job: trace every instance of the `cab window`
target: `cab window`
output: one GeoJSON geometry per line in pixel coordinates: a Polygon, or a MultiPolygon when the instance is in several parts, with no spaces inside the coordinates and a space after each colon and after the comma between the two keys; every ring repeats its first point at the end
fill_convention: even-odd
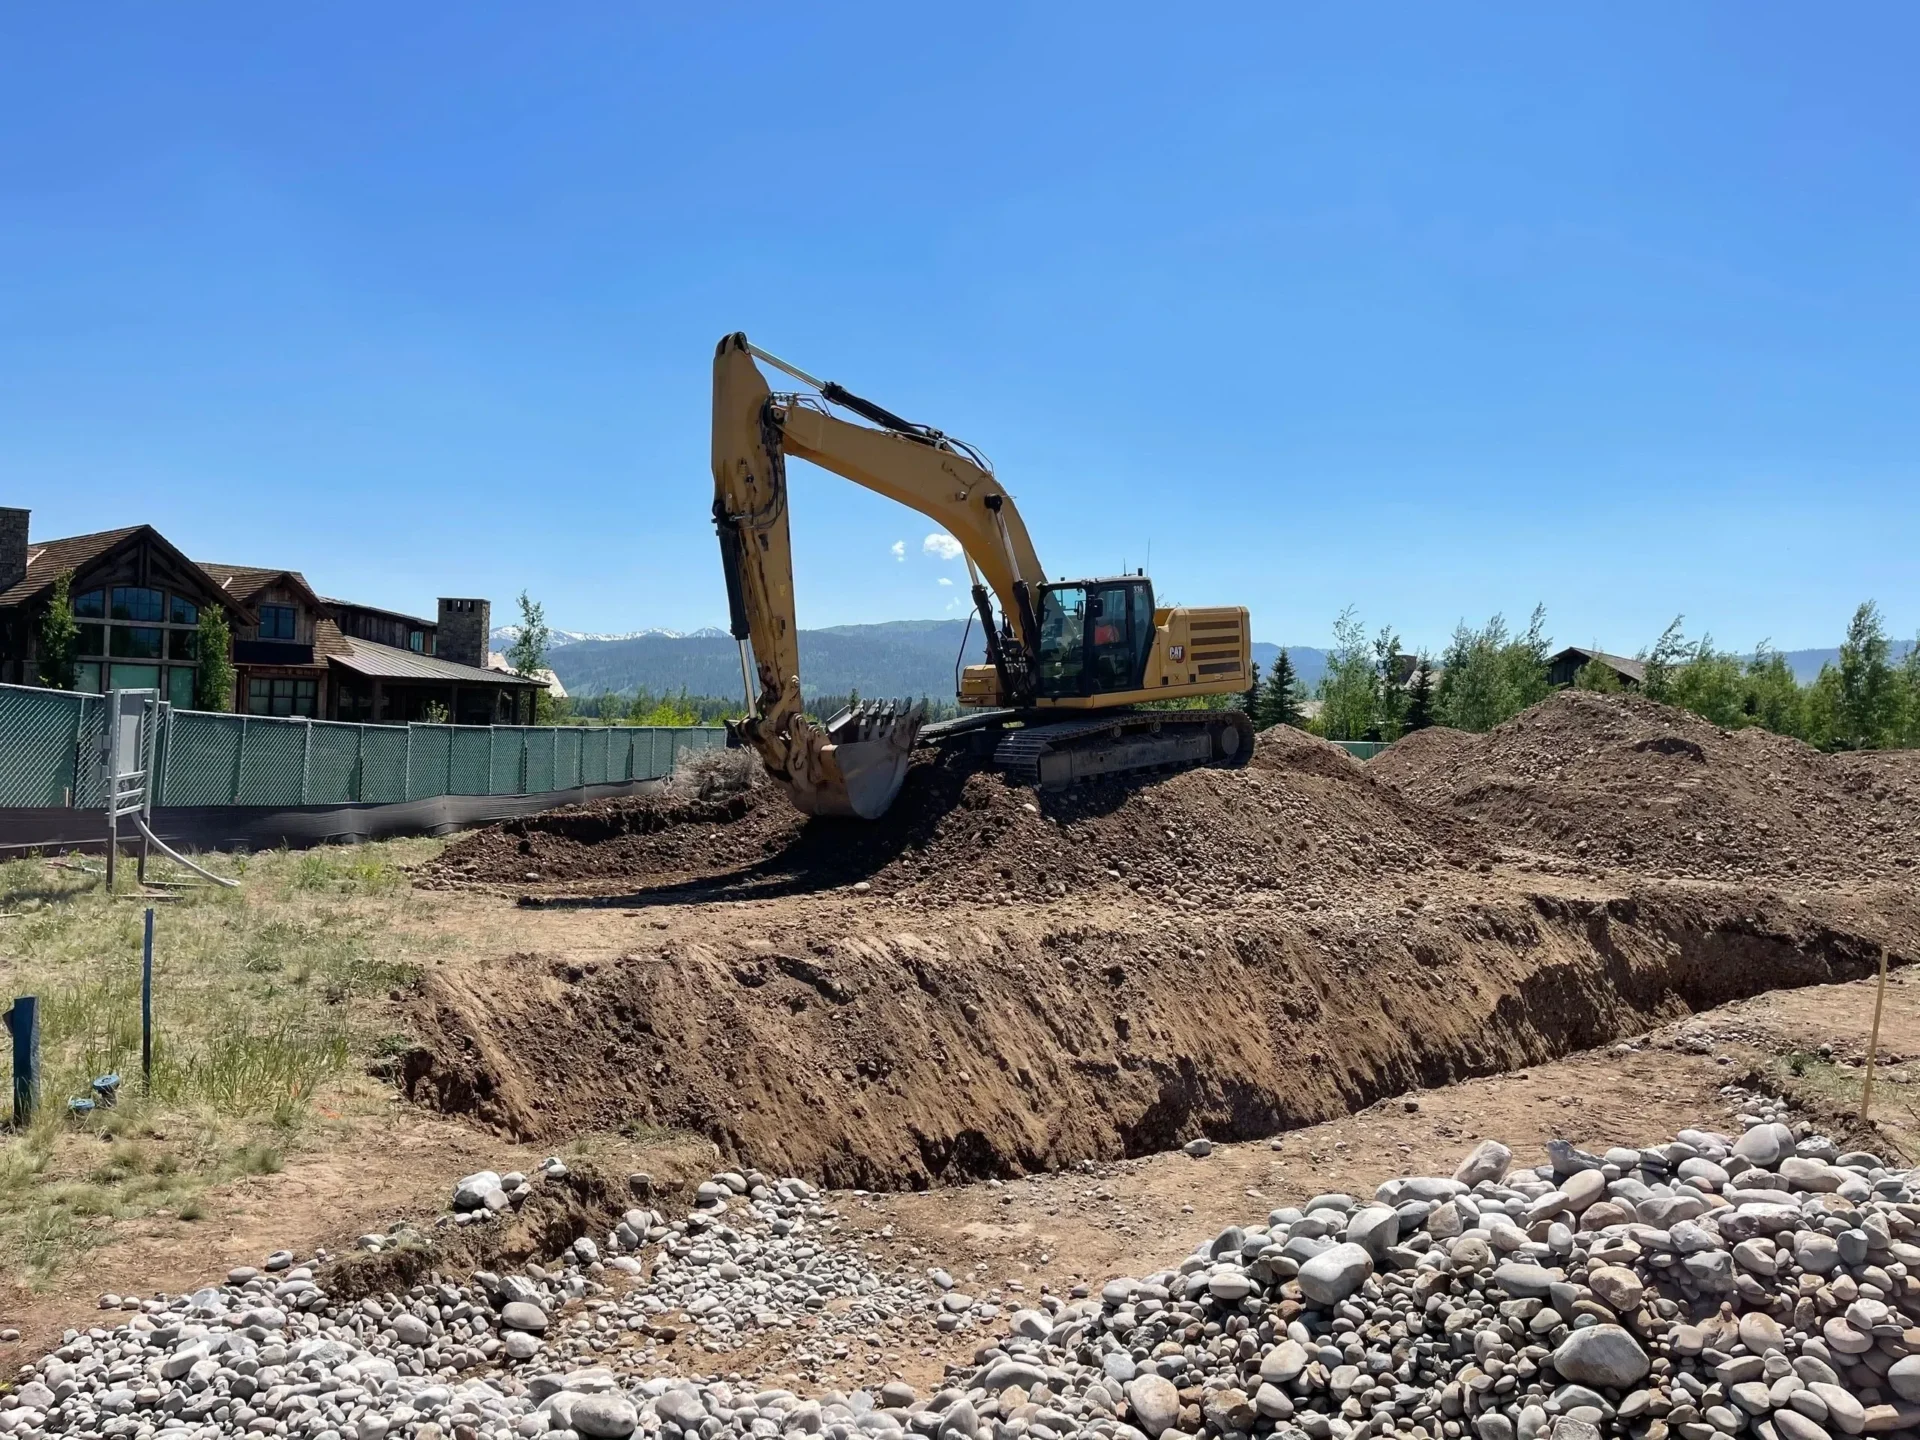
{"type": "Polygon", "coordinates": [[[1040,636],[1038,651],[1039,691],[1043,694],[1053,696],[1079,694],[1085,663],[1085,631],[1087,592],[1083,587],[1061,586],[1042,590],[1039,616],[1040,636]]]}

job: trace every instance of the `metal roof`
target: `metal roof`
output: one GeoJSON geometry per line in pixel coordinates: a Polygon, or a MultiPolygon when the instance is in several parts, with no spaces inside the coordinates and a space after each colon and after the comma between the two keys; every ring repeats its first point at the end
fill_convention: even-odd
{"type": "Polygon", "coordinates": [[[343,651],[329,655],[330,662],[370,678],[444,684],[520,687],[537,686],[540,682],[521,676],[471,666],[349,636],[341,636],[343,651]]]}

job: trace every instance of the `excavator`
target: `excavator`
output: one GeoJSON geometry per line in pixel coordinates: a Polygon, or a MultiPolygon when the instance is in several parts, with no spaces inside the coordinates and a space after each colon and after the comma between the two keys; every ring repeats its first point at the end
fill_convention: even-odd
{"type": "Polygon", "coordinates": [[[1052,790],[1095,775],[1205,764],[1243,765],[1252,754],[1253,728],[1242,711],[1143,707],[1154,702],[1233,694],[1248,688],[1251,661],[1248,613],[1244,607],[1157,607],[1145,570],[1117,577],[1048,581],[1018,509],[979,450],[937,429],[906,420],[834,382],[817,379],[733,333],[720,341],[714,358],[712,416],[713,508],[748,714],[729,726],[729,744],[752,747],[803,814],[878,819],[901,789],[916,744],[966,744],[1018,782],[1052,790]],[[789,531],[786,458],[801,458],[922,513],[960,543],[972,582],[972,601],[984,631],[986,663],[965,666],[958,676],[960,718],[927,724],[925,704],[862,702],[820,724],[804,713],[789,531]],[[799,382],[806,391],[774,392],[756,360],[799,382]]]}

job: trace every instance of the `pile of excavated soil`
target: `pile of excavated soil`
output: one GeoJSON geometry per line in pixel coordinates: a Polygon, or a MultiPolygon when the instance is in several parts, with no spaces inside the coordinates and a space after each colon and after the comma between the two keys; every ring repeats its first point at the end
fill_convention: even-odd
{"type": "Polygon", "coordinates": [[[1370,762],[1370,774],[1414,802],[1478,820],[1502,843],[1670,877],[1733,879],[1769,876],[1880,878],[1911,867],[1920,851],[1920,827],[1912,801],[1920,790],[1920,770],[1905,753],[1829,757],[1797,741],[1757,729],[1725,731],[1697,717],[1639,698],[1564,691],[1483,736],[1437,729],[1409,735],[1370,762]]]}
{"type": "Polygon", "coordinates": [[[1052,794],[1014,786],[975,756],[927,749],[916,754],[897,802],[878,822],[801,817],[772,784],[711,801],[648,797],[607,800],[507,821],[457,840],[421,877],[425,883],[507,885],[530,891],[741,898],[863,885],[874,892],[929,904],[1060,897],[1127,890],[1175,906],[1208,906],[1270,891],[1308,906],[1358,886],[1410,880],[1441,865],[1475,865],[1486,853],[1467,824],[1408,802],[1341,749],[1295,730],[1276,728],[1258,737],[1251,764],[1240,770],[1202,768],[1149,778],[1103,779],[1052,794]]]}

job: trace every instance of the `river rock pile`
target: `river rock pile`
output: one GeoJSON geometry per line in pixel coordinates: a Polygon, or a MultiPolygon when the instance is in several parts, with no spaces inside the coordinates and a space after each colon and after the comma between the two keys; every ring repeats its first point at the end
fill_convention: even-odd
{"type": "Polygon", "coordinates": [[[604,1243],[582,1238],[557,1265],[337,1305],[305,1268],[242,1272],[187,1298],[149,1301],[122,1327],[71,1333],[0,1402],[0,1435],[196,1440],[253,1435],[315,1440],[720,1440],[724,1436],[842,1440],[1181,1440],[1194,1436],[1296,1440],[1595,1440],[1604,1433],[1644,1440],[1831,1440],[1863,1434],[1920,1440],[1920,1245],[1919,1174],[1848,1152],[1758,1103],[1739,1137],[1689,1129],[1666,1145],[1588,1153],[1556,1141],[1543,1167],[1515,1170],[1507,1147],[1484,1141],[1452,1175],[1390,1179],[1369,1199],[1329,1194],[1220,1233],[1173,1269],[1068,1297],[1044,1296],[931,1398],[903,1384],[809,1397],[735,1381],[637,1377],[669,1330],[693,1327],[704,1347],[725,1356],[754,1328],[814,1323],[829,1344],[928,1306],[951,1314],[936,1288],[878,1275],[822,1233],[832,1213],[805,1182],[727,1173],[703,1185],[695,1213],[670,1223],[653,1210],[632,1210],[604,1243]]]}
{"type": "Polygon", "coordinates": [[[1540,1169],[1513,1171],[1506,1146],[1484,1141],[1450,1177],[1406,1177],[1385,1182],[1370,1200],[1332,1194],[1271,1213],[1265,1226],[1227,1228],[1173,1271],[1109,1282],[1098,1296],[1018,1317],[1014,1335],[956,1383],[958,1419],[941,1440],[992,1432],[996,1440],[1096,1432],[1117,1437],[1266,1434],[1328,1440],[1397,1434],[1441,1440],[1592,1440],[1600,1434],[1702,1440],[1752,1433],[1765,1440],[1920,1434],[1920,1310],[1917,1173],[1888,1167],[1874,1154],[1847,1153],[1762,1107],[1740,1137],[1689,1129],[1668,1145],[1591,1154],[1557,1141],[1540,1169]]]}

